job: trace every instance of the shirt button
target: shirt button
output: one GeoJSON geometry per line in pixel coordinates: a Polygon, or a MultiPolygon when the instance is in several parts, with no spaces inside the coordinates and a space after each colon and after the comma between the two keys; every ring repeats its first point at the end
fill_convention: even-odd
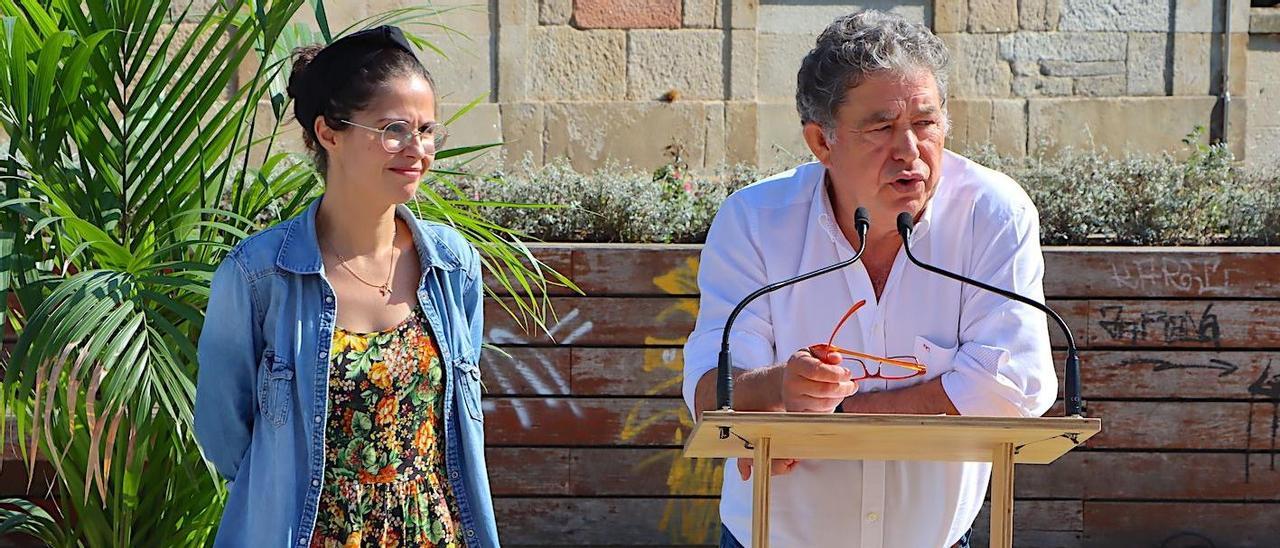
{"type": "Polygon", "coordinates": [[[313,479],[311,483],[313,487],[314,486],[317,487],[320,485],[320,481],[317,479],[313,479]]]}
{"type": "Polygon", "coordinates": [[[326,360],[328,355],[327,351],[321,351],[319,356],[321,360],[326,360]]]}
{"type": "Polygon", "coordinates": [[[318,424],[322,422],[322,417],[318,415],[314,417],[314,422],[318,424]]]}
{"type": "Polygon", "coordinates": [[[880,517],[878,513],[874,512],[871,512],[867,514],[866,518],[868,521],[873,522],[878,521],[880,517]]]}
{"type": "Polygon", "coordinates": [[[331,296],[326,296],[325,302],[330,304],[333,303],[333,297],[331,296]]]}

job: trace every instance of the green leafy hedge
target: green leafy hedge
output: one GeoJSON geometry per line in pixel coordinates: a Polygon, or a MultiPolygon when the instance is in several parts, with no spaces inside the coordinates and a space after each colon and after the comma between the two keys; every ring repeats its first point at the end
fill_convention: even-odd
{"type": "MultiPolygon", "coordinates": [[[[1188,135],[1185,159],[1170,154],[1112,159],[1093,153],[1073,151],[1024,159],[1002,158],[989,149],[969,151],[968,156],[982,164],[1008,174],[1024,186],[1040,211],[1043,243],[1057,245],[1273,245],[1280,241],[1280,176],[1242,170],[1224,147],[1195,144],[1199,135],[1188,135]]],[[[491,203],[554,204],[544,208],[483,207],[484,214],[494,221],[544,241],[579,242],[701,242],[720,203],[733,191],[787,167],[765,168],[746,166],[725,167],[712,174],[691,174],[677,155],[672,162],[651,173],[614,164],[591,173],[578,173],[562,158],[544,166],[523,165],[521,169],[463,182],[457,190],[472,199],[491,203]]]]}

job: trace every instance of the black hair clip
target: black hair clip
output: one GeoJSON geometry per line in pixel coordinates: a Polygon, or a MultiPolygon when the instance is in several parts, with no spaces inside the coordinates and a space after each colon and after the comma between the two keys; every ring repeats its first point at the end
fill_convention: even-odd
{"type": "Polygon", "coordinates": [[[349,80],[352,73],[365,66],[376,57],[389,49],[400,50],[417,59],[416,55],[401,29],[391,25],[384,25],[343,36],[326,46],[318,52],[307,67],[305,81],[294,90],[298,121],[308,128],[320,113],[326,97],[343,82],[349,80]]]}

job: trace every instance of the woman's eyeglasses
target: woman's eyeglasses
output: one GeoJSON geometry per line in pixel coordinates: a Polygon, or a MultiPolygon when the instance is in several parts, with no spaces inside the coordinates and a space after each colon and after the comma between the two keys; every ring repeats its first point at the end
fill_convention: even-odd
{"type": "Polygon", "coordinates": [[[811,346],[810,350],[821,350],[827,353],[838,353],[861,369],[862,375],[858,377],[856,367],[853,380],[857,381],[870,378],[888,380],[902,380],[926,374],[926,365],[919,362],[915,356],[900,356],[882,357],[858,352],[842,348],[833,344],[834,338],[847,320],[859,309],[866,304],[866,300],[860,300],[853,305],[843,316],[833,330],[827,343],[822,343],[811,346]]]}
{"type": "Polygon", "coordinates": [[[412,140],[417,139],[430,149],[428,153],[441,150],[448,136],[445,126],[436,122],[429,122],[415,131],[407,121],[392,121],[380,129],[366,126],[346,120],[340,120],[346,124],[380,134],[382,147],[387,152],[393,154],[401,152],[411,144],[412,140]]]}

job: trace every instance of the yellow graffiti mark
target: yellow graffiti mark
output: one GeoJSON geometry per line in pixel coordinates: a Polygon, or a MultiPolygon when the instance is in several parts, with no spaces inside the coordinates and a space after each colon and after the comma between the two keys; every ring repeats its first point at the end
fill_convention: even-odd
{"type": "MultiPolygon", "coordinates": [[[[686,459],[677,451],[659,453],[636,466],[641,470],[664,465],[668,467],[666,486],[669,495],[719,495],[724,461],[717,459],[686,459]]],[[[717,503],[707,499],[676,498],[669,500],[658,526],[669,534],[673,544],[706,544],[713,540],[719,519],[717,503]]],[[[643,372],[667,372],[669,376],[646,390],[647,395],[664,394],[683,383],[683,362],[681,350],[669,346],[684,344],[685,338],[672,339],[646,337],[643,372]]],[[[693,427],[694,421],[684,404],[647,416],[646,409],[652,409],[646,401],[632,407],[625,420],[620,437],[623,442],[632,440],[653,426],[675,417],[680,426],[673,434],[673,445],[683,445],[685,430],[693,427]]],[[[654,285],[670,295],[689,295],[697,292],[698,258],[690,258],[682,265],[653,279],[654,285]]],[[[697,299],[680,299],[657,315],[658,321],[669,321],[681,315],[696,319],[698,306],[697,299]]]]}
{"type": "Polygon", "coordinates": [[[653,279],[653,284],[668,294],[697,294],[697,275],[699,260],[695,257],[687,257],[685,264],[653,279]]]}

